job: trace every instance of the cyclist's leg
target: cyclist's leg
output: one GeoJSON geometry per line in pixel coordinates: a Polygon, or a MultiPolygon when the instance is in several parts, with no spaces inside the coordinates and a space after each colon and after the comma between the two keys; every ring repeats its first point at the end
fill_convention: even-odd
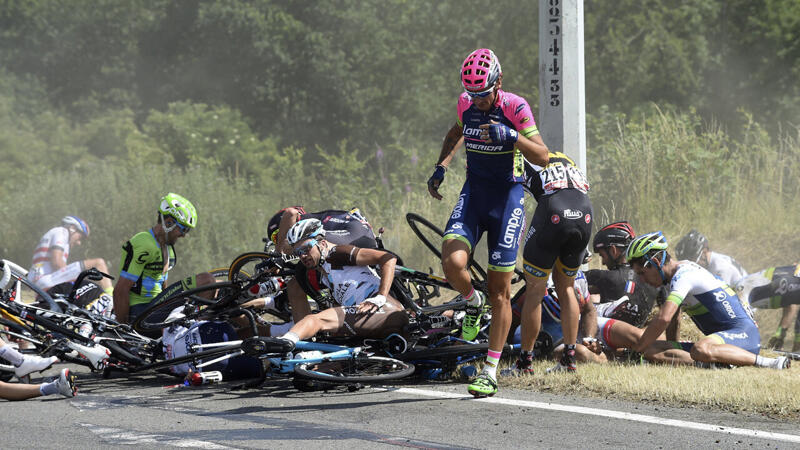
{"type": "Polygon", "coordinates": [[[627,323],[619,320],[602,317],[598,317],[598,327],[601,338],[608,347],[613,349],[622,348],[631,348],[636,344],[643,333],[643,330],[627,323]]]}
{"type": "Polygon", "coordinates": [[[366,338],[383,338],[393,334],[405,334],[405,328],[409,321],[409,317],[400,303],[395,298],[387,297],[387,303],[378,311],[366,313],[357,312],[353,313],[347,310],[344,319],[345,327],[338,331],[343,334],[352,334],[359,337],[366,338]]]}
{"type": "Polygon", "coordinates": [[[651,362],[674,365],[681,364],[691,365],[695,362],[691,357],[689,352],[693,345],[692,343],[685,343],[670,341],[661,341],[659,340],[650,345],[644,352],[644,358],[651,362]]]}
{"type": "Polygon", "coordinates": [[[445,275],[448,281],[462,296],[471,298],[473,292],[470,275],[467,268],[471,251],[477,243],[482,232],[479,227],[480,210],[475,209],[480,206],[471,191],[471,185],[468,180],[464,185],[454,208],[447,223],[442,240],[442,264],[445,275]]]}
{"type": "Polygon", "coordinates": [[[756,357],[760,350],[760,336],[757,326],[753,325],[712,334],[695,343],[690,352],[692,358],[697,361],[708,363],[719,363],[740,366],[750,366],[756,364],[756,357]]]}
{"type": "Polygon", "coordinates": [[[41,384],[28,384],[8,383],[0,381],[0,398],[7,400],[14,401],[24,400],[41,396],[43,395],[40,390],[41,384]]]}
{"type": "Polygon", "coordinates": [[[35,280],[35,284],[43,290],[46,291],[55,286],[67,282],[73,282],[84,269],[83,261],[77,261],[72,263],[71,263],[60,269],[46,275],[39,277],[35,280]]]}

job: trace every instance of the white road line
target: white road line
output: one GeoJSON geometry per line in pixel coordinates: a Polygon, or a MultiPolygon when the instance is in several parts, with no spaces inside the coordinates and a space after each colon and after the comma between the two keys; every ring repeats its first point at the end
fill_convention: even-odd
{"type": "Polygon", "coordinates": [[[87,429],[105,441],[119,445],[133,445],[152,444],[173,446],[175,447],[208,449],[213,450],[230,449],[232,448],[211,442],[192,439],[185,439],[175,438],[165,435],[152,434],[128,430],[85,423],[80,423],[80,425],[87,429]]]}
{"type": "MultiPolygon", "coordinates": [[[[473,400],[480,402],[517,406],[555,411],[568,412],[647,423],[704,431],[715,432],[796,443],[800,443],[800,435],[778,433],[758,430],[730,427],[719,425],[684,421],[680,420],[609,410],[531,401],[509,399],[496,397],[473,400]]],[[[409,388],[389,389],[391,391],[414,395],[451,399],[472,398],[472,395],[445,392],[433,390],[409,388]]]]}

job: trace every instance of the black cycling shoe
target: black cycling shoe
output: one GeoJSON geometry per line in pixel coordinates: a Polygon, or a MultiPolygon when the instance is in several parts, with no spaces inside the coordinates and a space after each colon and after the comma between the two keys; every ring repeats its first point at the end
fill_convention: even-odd
{"type": "Polygon", "coordinates": [[[295,349],[295,343],[287,339],[272,337],[263,337],[257,336],[244,339],[241,345],[241,348],[247,356],[261,356],[259,355],[274,353],[283,354],[291,352],[295,349]]]}

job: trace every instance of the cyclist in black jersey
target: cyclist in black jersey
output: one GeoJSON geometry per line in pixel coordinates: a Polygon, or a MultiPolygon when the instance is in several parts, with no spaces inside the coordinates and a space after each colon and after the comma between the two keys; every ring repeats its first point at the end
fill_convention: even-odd
{"type": "MultiPolygon", "coordinates": [[[[782,308],[782,316],[778,328],[768,341],[767,348],[782,349],[787,330],[790,326],[792,317],[800,310],[800,263],[786,266],[771,267],[742,278],[735,287],[740,297],[749,302],[753,308],[777,309],[782,308]]],[[[798,316],[795,323],[795,333],[792,351],[796,352],[800,351],[800,316],[798,316]]]]}
{"type": "MultiPolygon", "coordinates": [[[[326,232],[326,240],[334,244],[347,244],[362,248],[378,249],[378,243],[371,226],[358,208],[353,208],[349,210],[326,210],[318,212],[307,213],[302,206],[293,206],[279,210],[269,221],[267,231],[269,239],[275,244],[278,251],[287,255],[292,254],[292,247],[286,239],[288,231],[294,224],[304,219],[318,219],[326,232]]],[[[307,300],[307,294],[297,279],[293,278],[288,282],[286,290],[294,322],[298,322],[312,312],[307,300]]],[[[299,264],[297,277],[303,280],[304,285],[311,286],[317,285],[316,272],[307,270],[299,264]]]]}
{"type": "Polygon", "coordinates": [[[650,312],[655,305],[659,290],[645,283],[637,282],[635,273],[625,259],[625,250],[636,235],[629,223],[624,221],[609,224],[600,229],[595,235],[593,241],[593,249],[601,258],[607,270],[597,269],[585,271],[590,293],[599,295],[598,315],[605,317],[623,321],[638,327],[643,326],[650,312]]]}

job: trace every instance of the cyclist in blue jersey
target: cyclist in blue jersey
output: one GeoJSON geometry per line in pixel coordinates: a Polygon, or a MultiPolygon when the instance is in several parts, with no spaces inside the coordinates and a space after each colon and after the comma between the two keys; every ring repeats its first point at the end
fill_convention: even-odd
{"type": "Polygon", "coordinates": [[[626,252],[627,259],[638,276],[653,286],[669,285],[669,294],[657,317],[652,320],[632,349],[638,352],[671,354],[670,362],[677,363],[726,364],[738,366],[754,366],[787,369],[791,362],[787,357],[769,358],[760,356],[760,333],[747,303],[741,300],[730,286],[694,262],[673,260],[667,251],[668,244],[662,232],[656,232],[639,236],[631,242],[626,252]],[[695,343],[680,343],[669,341],[655,341],[666,328],[681,306],[706,337],[695,343]]]}
{"type": "Polygon", "coordinates": [[[502,71],[498,59],[490,49],[482,48],[470,53],[461,65],[460,75],[464,92],[458,97],[456,122],[447,133],[433,174],[428,181],[429,192],[435,199],[442,200],[438,190],[462,137],[466,148],[467,162],[467,177],[445,229],[442,247],[442,265],[448,281],[468,302],[467,314],[462,321],[462,337],[471,341],[477,336],[485,300],[480,292],[473,289],[467,267],[471,252],[484,233],[488,232],[488,290],[492,313],[488,356],[483,371],[467,389],[476,396],[494,395],[497,391],[496,368],[511,323],[510,288],[521,234],[524,227],[524,160],[544,166],[548,159],[548,152],[539,133],[530,107],[524,98],[502,90],[502,71]]]}

